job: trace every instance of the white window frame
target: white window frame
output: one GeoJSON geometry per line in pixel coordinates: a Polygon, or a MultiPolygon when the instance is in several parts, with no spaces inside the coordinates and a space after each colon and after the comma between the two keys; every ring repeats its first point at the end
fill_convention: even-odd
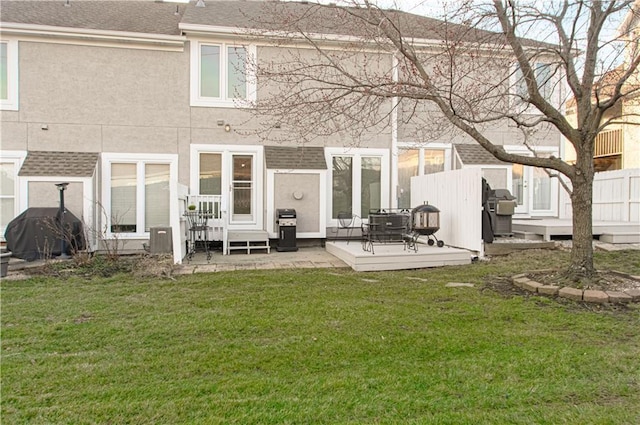
{"type": "MultiPolygon", "coordinates": [[[[558,213],[559,199],[559,185],[558,178],[553,178],[549,177],[550,181],[550,209],[544,210],[538,209],[534,209],[534,197],[533,188],[527,191],[528,210],[523,216],[556,217],[558,213]]],[[[526,147],[515,145],[504,145],[505,152],[527,156],[534,156],[526,147]]],[[[559,147],[549,146],[538,146],[533,149],[538,153],[542,153],[559,157],[559,147]]],[[[524,169],[525,178],[532,180],[527,182],[530,187],[533,183],[533,167],[525,166],[524,169]]],[[[512,186],[512,173],[510,164],[508,176],[508,187],[510,191],[512,186]]]]}
{"type": "Polygon", "coordinates": [[[257,84],[255,72],[252,66],[247,66],[246,75],[246,99],[234,98],[227,93],[227,56],[229,47],[242,47],[246,49],[247,55],[247,63],[250,64],[255,60],[257,52],[255,45],[249,44],[196,40],[192,40],[190,44],[190,102],[191,106],[212,107],[220,107],[229,108],[247,106],[256,101],[257,84]],[[201,68],[201,47],[204,45],[220,47],[220,97],[216,98],[210,97],[201,96],[201,80],[200,76],[201,68]]]}
{"type": "Polygon", "coordinates": [[[393,172],[394,189],[394,201],[398,207],[399,199],[399,192],[398,157],[401,150],[419,150],[418,165],[418,176],[422,176],[425,175],[424,170],[425,162],[424,158],[425,154],[425,150],[444,150],[444,171],[450,171],[452,168],[452,144],[448,143],[434,142],[425,144],[404,142],[402,143],[398,143],[396,152],[394,154],[395,160],[395,164],[393,172]]]}
{"type": "Polygon", "coordinates": [[[333,157],[337,156],[354,158],[352,165],[354,172],[352,179],[353,190],[352,201],[352,210],[354,214],[360,215],[361,207],[361,195],[360,190],[362,182],[361,177],[361,157],[380,157],[381,161],[381,179],[380,183],[381,189],[381,208],[386,208],[391,207],[390,200],[390,168],[389,161],[390,153],[388,149],[346,148],[325,148],[325,159],[328,166],[327,175],[326,215],[327,219],[327,225],[334,227],[338,225],[338,220],[332,217],[333,205],[333,157]]]}
{"type": "Polygon", "coordinates": [[[106,239],[134,239],[149,238],[150,232],[144,230],[145,209],[144,188],[144,176],[144,165],[149,164],[165,164],[169,165],[170,212],[169,217],[169,223],[172,227],[175,241],[176,231],[179,222],[178,211],[178,190],[177,185],[178,155],[172,154],[138,154],[104,153],[102,157],[102,203],[104,210],[101,214],[105,222],[103,228],[107,228],[105,234],[106,239]],[[136,232],[111,232],[111,167],[112,163],[128,163],[137,165],[137,193],[136,232]]]}
{"type": "MultiPolygon", "coordinates": [[[[14,219],[22,210],[26,209],[26,205],[23,205],[27,198],[21,192],[19,172],[26,157],[26,151],[1,151],[0,162],[5,163],[13,163],[15,172],[14,181],[14,193],[13,197],[14,201],[14,219]]],[[[5,241],[4,236],[6,228],[0,225],[0,240],[5,241]]]]}
{"type": "Polygon", "coordinates": [[[18,52],[18,40],[4,40],[3,38],[0,42],[7,45],[7,99],[0,99],[0,110],[11,110],[15,111],[19,110],[19,75],[18,52]]]}
{"type": "MultiPolygon", "coordinates": [[[[534,76],[540,92],[544,99],[556,108],[560,107],[560,100],[562,95],[561,91],[560,76],[553,74],[553,64],[540,60],[530,62],[534,72],[534,76]],[[549,88],[545,89],[538,80],[538,69],[545,66],[549,67],[551,74],[549,79],[546,84],[549,84],[549,88]],[[544,97],[545,90],[549,90],[549,95],[544,97]]],[[[518,86],[523,83],[528,98],[528,90],[523,76],[521,82],[517,77],[520,66],[516,63],[511,67],[510,88],[511,96],[508,97],[511,99],[510,104],[513,107],[522,107],[525,102],[518,96],[518,86]]],[[[535,106],[528,104],[526,108],[521,112],[528,114],[542,114],[535,106]]]]}

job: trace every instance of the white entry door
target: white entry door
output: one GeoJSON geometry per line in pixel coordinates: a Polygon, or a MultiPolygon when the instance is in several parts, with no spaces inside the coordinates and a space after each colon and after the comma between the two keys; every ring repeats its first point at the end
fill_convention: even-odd
{"type": "Polygon", "coordinates": [[[556,179],[552,179],[544,169],[517,164],[513,164],[512,169],[512,180],[511,191],[512,195],[516,197],[517,206],[515,212],[516,214],[526,216],[552,216],[556,214],[557,210],[557,193],[558,183],[556,179]]]}
{"type": "Polygon", "coordinates": [[[511,194],[516,197],[517,205],[515,211],[516,214],[528,215],[530,213],[529,208],[529,197],[530,199],[529,190],[529,183],[530,167],[524,166],[521,164],[512,164],[512,177],[511,194]]]}

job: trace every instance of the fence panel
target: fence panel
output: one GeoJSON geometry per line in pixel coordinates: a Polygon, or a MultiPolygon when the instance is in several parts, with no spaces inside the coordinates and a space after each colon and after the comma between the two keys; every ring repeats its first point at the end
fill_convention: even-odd
{"type": "MultiPolygon", "coordinates": [[[[593,188],[593,221],[615,221],[636,222],[640,221],[640,169],[629,169],[627,170],[619,170],[596,173],[593,188]]],[[[571,202],[568,194],[563,189],[560,198],[560,218],[571,218],[572,214],[571,202]]]]}
{"type": "Polygon", "coordinates": [[[481,211],[482,211],[482,177],[480,169],[464,169],[414,177],[411,178],[411,204],[414,208],[427,202],[440,210],[440,230],[435,234],[448,245],[475,251],[482,256],[483,252],[481,211]]]}

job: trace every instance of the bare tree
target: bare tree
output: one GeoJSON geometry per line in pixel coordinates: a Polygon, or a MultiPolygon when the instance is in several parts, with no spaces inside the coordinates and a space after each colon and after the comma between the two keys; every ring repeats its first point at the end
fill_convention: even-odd
{"type": "Polygon", "coordinates": [[[569,273],[575,277],[593,277],[592,216],[593,155],[595,136],[614,120],[603,118],[620,100],[638,95],[638,85],[631,84],[640,60],[637,50],[638,36],[627,27],[616,41],[602,40],[603,31],[622,22],[622,17],[634,10],[634,0],[567,0],[560,2],[497,0],[460,0],[438,20],[379,7],[371,0],[352,0],[336,5],[265,3],[270,12],[253,19],[256,35],[273,40],[273,60],[266,60],[267,51],[254,66],[260,88],[255,110],[263,125],[259,130],[261,136],[273,140],[293,139],[303,143],[323,143],[336,136],[355,144],[368,143],[387,131],[392,122],[405,132],[412,131],[423,140],[449,132],[451,137],[471,138],[499,160],[546,169],[553,176],[562,175],[570,181],[573,210],[573,246],[569,273]],[[546,135],[561,134],[577,151],[575,163],[567,163],[562,158],[506,153],[492,131],[497,125],[523,130],[519,142],[535,152],[531,145],[546,135]],[[570,98],[576,105],[575,123],[565,118],[564,105],[570,98]],[[627,52],[627,60],[620,65],[621,48],[627,52]]]}

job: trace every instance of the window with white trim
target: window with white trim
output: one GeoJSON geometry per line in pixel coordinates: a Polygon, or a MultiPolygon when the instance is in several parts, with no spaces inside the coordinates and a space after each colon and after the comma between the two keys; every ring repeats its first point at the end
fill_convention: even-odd
{"type": "MultiPolygon", "coordinates": [[[[558,97],[554,93],[554,84],[555,78],[553,74],[553,70],[551,64],[540,62],[535,62],[531,64],[532,66],[537,86],[541,96],[548,102],[552,104],[558,103],[554,100],[558,97]]],[[[529,96],[527,85],[522,71],[519,66],[516,65],[513,75],[514,82],[513,89],[513,94],[516,96],[514,101],[516,105],[525,103],[529,96]]]]}
{"type": "Polygon", "coordinates": [[[388,198],[389,171],[387,150],[365,149],[352,149],[326,148],[325,154],[331,167],[330,172],[331,189],[330,196],[330,219],[337,219],[339,213],[350,212],[358,215],[365,220],[372,209],[388,208],[389,203],[388,198]]]}
{"type": "Polygon", "coordinates": [[[440,145],[437,146],[420,148],[407,146],[398,148],[398,188],[397,199],[399,208],[412,208],[411,201],[411,177],[436,173],[450,169],[448,158],[450,158],[451,152],[450,146],[440,145]]]}
{"type": "Polygon", "coordinates": [[[0,227],[3,235],[7,225],[15,216],[17,204],[16,200],[17,186],[16,188],[17,168],[17,163],[14,161],[3,161],[0,164],[0,227]]]}
{"type": "Polygon", "coordinates": [[[256,81],[249,65],[251,58],[255,58],[255,46],[223,43],[214,43],[193,41],[191,45],[191,105],[196,106],[227,107],[240,106],[242,102],[255,100],[256,81]]]}
{"type": "Polygon", "coordinates": [[[171,181],[176,178],[174,169],[175,165],[171,160],[129,160],[117,158],[106,159],[103,168],[105,176],[104,180],[108,187],[105,194],[109,198],[105,204],[106,214],[109,221],[108,226],[109,234],[146,235],[151,227],[162,227],[170,225],[171,181]]]}
{"type": "Polygon", "coordinates": [[[18,46],[17,41],[0,41],[0,109],[5,110],[18,110],[18,46]]]}

